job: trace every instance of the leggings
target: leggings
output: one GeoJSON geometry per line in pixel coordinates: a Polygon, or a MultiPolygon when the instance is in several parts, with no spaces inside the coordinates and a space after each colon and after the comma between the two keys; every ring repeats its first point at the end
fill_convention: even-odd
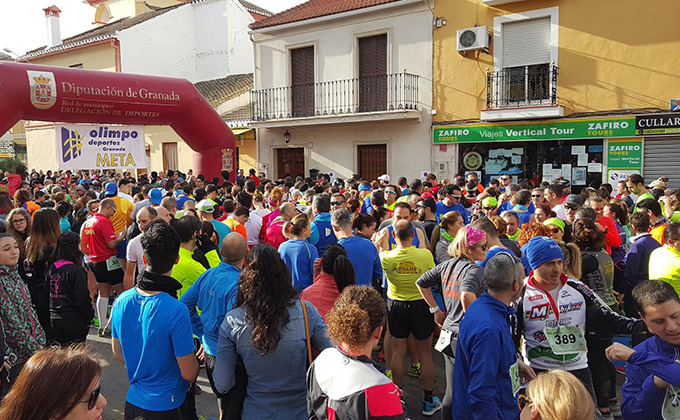
{"type": "Polygon", "coordinates": [[[616,371],[612,363],[606,358],[605,349],[612,345],[612,339],[600,339],[588,337],[586,338],[588,349],[588,360],[591,373],[596,400],[598,408],[608,408],[610,399],[616,398],[616,371]]]}
{"type": "Polygon", "coordinates": [[[452,404],[453,394],[454,376],[455,354],[455,348],[457,341],[456,339],[452,339],[451,346],[454,357],[452,357],[442,353],[445,365],[446,390],[442,400],[442,407],[440,411],[441,415],[441,420],[452,420],[452,404]]]}

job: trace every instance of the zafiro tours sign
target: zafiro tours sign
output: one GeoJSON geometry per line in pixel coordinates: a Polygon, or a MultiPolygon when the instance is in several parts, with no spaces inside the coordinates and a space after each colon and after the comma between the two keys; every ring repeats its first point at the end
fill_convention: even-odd
{"type": "Polygon", "coordinates": [[[55,124],[57,146],[58,166],[60,170],[103,169],[127,169],[146,168],[146,159],[143,126],[93,125],[69,124],[55,124]]]}

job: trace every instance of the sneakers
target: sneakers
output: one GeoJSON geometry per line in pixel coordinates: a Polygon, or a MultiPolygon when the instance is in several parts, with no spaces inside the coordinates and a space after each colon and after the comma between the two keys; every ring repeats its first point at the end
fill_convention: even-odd
{"type": "Polygon", "coordinates": [[[415,364],[417,365],[409,364],[407,374],[410,376],[421,379],[421,371],[420,367],[421,367],[420,363],[415,364]]]}
{"type": "Polygon", "coordinates": [[[98,333],[99,337],[106,338],[111,338],[111,330],[107,328],[99,328],[98,333]]]}
{"type": "Polygon", "coordinates": [[[98,318],[93,318],[90,324],[92,326],[98,329],[99,331],[100,327],[100,326],[98,318]]]}
{"type": "Polygon", "coordinates": [[[432,402],[423,401],[423,407],[422,414],[426,416],[431,416],[435,413],[441,409],[441,404],[442,406],[441,400],[437,397],[432,396],[432,402]]]}
{"type": "Polygon", "coordinates": [[[609,402],[609,406],[611,413],[614,417],[622,417],[622,414],[620,405],[617,400],[612,401],[611,399],[609,402]]]}

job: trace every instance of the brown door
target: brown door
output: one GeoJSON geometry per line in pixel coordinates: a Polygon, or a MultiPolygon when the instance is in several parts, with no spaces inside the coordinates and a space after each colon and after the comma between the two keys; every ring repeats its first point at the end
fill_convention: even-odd
{"type": "Polygon", "coordinates": [[[387,35],[381,35],[359,39],[359,92],[360,112],[382,111],[387,109],[387,35]]]}
{"type": "Polygon", "coordinates": [[[278,178],[285,178],[286,176],[290,176],[294,178],[298,176],[305,176],[304,152],[304,148],[286,148],[282,149],[277,149],[277,174],[278,178]]]}
{"type": "Polygon", "coordinates": [[[305,117],[314,115],[314,47],[308,47],[291,50],[291,54],[292,96],[292,117],[305,117]]]}
{"type": "Polygon", "coordinates": [[[358,157],[359,175],[364,179],[368,181],[376,180],[380,176],[387,173],[387,146],[384,144],[380,144],[376,145],[362,145],[358,146],[358,157]]]}

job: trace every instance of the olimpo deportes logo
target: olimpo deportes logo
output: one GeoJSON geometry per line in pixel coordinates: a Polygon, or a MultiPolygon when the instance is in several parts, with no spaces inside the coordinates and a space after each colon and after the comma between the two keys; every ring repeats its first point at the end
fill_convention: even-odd
{"type": "Polygon", "coordinates": [[[49,109],[56,103],[57,97],[56,85],[54,76],[52,72],[42,72],[27,70],[30,88],[30,99],[33,106],[39,109],[49,109]]]}
{"type": "Polygon", "coordinates": [[[78,131],[72,131],[64,127],[61,127],[61,158],[63,162],[67,162],[80,156],[81,154],[83,144],[82,140],[84,140],[78,131]]]}

